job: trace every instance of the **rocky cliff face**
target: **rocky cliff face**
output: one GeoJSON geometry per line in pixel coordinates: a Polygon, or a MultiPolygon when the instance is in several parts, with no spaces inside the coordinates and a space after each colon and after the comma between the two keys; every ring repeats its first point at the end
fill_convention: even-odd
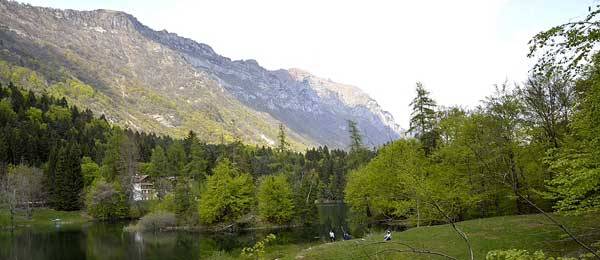
{"type": "MultiPolygon", "coordinates": [[[[268,71],[253,60],[233,61],[214,52],[210,46],[164,31],[155,31],[145,26],[129,14],[110,10],[78,11],[36,7],[0,0],[0,58],[4,63],[4,70],[25,69],[38,76],[45,84],[23,84],[54,94],[67,96],[75,103],[105,114],[114,122],[138,129],[168,134],[182,135],[190,129],[199,132],[203,138],[215,142],[221,139],[232,140],[238,138],[258,144],[272,144],[275,139],[277,124],[282,123],[289,129],[288,134],[297,148],[321,144],[342,148],[348,145],[347,120],[355,120],[362,131],[367,145],[377,145],[399,137],[400,131],[390,114],[380,108],[376,101],[355,87],[324,80],[299,69],[268,71]],[[92,87],[92,94],[84,95],[74,89],[81,85],[92,87]]],[[[12,73],[4,72],[4,80],[12,73]]]]}

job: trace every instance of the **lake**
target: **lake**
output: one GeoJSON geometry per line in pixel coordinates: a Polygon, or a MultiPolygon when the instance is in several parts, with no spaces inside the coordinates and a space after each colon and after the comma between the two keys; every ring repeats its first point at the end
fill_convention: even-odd
{"type": "Polygon", "coordinates": [[[239,255],[243,247],[250,246],[270,233],[276,234],[277,238],[274,244],[278,245],[297,244],[308,246],[312,244],[326,241],[329,230],[333,228],[338,238],[342,237],[342,229],[354,232],[359,236],[360,231],[348,224],[348,211],[343,204],[325,204],[319,206],[317,223],[313,225],[293,228],[272,230],[254,230],[235,233],[207,233],[182,231],[162,232],[127,232],[122,229],[130,222],[107,223],[103,222],[93,222],[77,225],[64,225],[29,228],[20,228],[12,234],[7,232],[0,233],[0,259],[132,259],[203,259],[219,254],[224,254],[235,257],[239,255]]]}

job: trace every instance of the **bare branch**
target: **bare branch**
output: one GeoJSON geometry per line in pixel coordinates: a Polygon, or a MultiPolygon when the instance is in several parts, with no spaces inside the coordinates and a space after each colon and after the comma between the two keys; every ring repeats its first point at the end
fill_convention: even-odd
{"type": "Polygon", "coordinates": [[[468,248],[469,252],[470,259],[473,260],[474,258],[472,247],[467,235],[455,225],[454,221],[447,215],[445,211],[443,211],[439,205],[435,200],[431,200],[436,209],[446,218],[451,225],[454,230],[458,233],[465,242],[468,248]]]}

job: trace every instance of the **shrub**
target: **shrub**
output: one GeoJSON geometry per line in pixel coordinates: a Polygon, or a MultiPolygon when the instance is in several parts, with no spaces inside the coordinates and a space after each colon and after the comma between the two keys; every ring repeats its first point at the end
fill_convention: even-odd
{"type": "Polygon", "coordinates": [[[165,228],[172,227],[176,227],[176,217],[174,213],[161,211],[159,212],[152,212],[146,215],[140,219],[135,227],[135,230],[142,231],[158,231],[165,228]]]}
{"type": "Polygon", "coordinates": [[[128,217],[129,212],[125,195],[115,185],[108,183],[102,178],[97,178],[93,183],[86,197],[86,205],[88,213],[94,218],[102,220],[106,220],[124,218],[128,217]]]}
{"type": "MultiPolygon", "coordinates": [[[[509,249],[507,250],[495,250],[488,252],[486,256],[486,260],[574,260],[577,258],[555,257],[546,256],[542,251],[538,251],[531,253],[527,250],[513,249],[509,249]]],[[[588,259],[585,255],[578,259],[588,259]]]]}

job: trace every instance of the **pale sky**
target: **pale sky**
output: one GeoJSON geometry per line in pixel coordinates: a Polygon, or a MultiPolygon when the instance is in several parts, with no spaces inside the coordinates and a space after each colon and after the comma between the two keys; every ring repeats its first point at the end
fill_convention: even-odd
{"type": "Polygon", "coordinates": [[[383,108],[391,112],[402,127],[407,128],[410,111],[408,104],[414,95],[415,81],[422,81],[440,105],[448,106],[453,105],[473,106],[493,91],[493,85],[508,81],[523,82],[532,63],[526,56],[528,49],[527,42],[537,32],[584,16],[593,0],[441,0],[437,1],[331,0],[257,0],[253,1],[243,0],[172,0],[168,1],[150,0],[107,0],[103,1],[75,0],[21,0],[33,5],[82,10],[109,9],[124,11],[133,15],[144,24],[156,30],[164,29],[209,45],[221,55],[235,59],[255,59],[262,66],[272,70],[282,68],[301,68],[321,77],[358,86],[378,101],[383,108]]]}

